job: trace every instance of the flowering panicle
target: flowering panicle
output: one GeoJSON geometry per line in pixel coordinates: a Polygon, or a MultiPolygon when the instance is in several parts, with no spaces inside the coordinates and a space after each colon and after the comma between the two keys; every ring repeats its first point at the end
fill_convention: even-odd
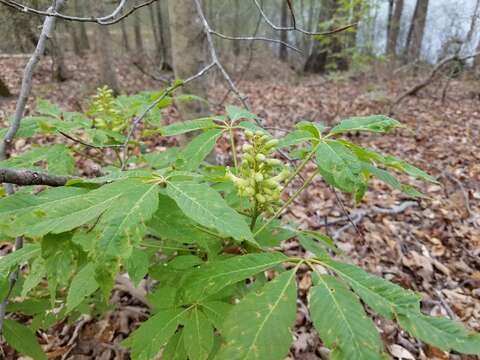
{"type": "Polygon", "coordinates": [[[106,86],[97,89],[97,93],[94,97],[89,112],[94,118],[95,128],[110,130],[117,132],[123,131],[126,127],[126,122],[122,115],[121,111],[118,109],[115,103],[115,98],[112,90],[106,86]]]}
{"type": "Polygon", "coordinates": [[[273,214],[275,206],[280,205],[280,197],[282,189],[281,183],[289,177],[289,170],[280,160],[269,157],[278,143],[277,139],[271,139],[261,131],[254,132],[247,130],[245,134],[250,143],[244,144],[242,148],[243,152],[242,162],[237,175],[227,170],[227,176],[234,184],[238,191],[239,195],[250,198],[256,206],[256,211],[259,213],[266,211],[273,214]]]}

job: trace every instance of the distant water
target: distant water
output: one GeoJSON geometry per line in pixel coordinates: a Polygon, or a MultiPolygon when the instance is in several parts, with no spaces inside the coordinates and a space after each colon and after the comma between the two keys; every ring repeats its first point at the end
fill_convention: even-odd
{"type": "MultiPolygon", "coordinates": [[[[442,50],[445,44],[455,38],[463,40],[466,36],[470,27],[471,22],[477,0],[430,0],[427,18],[427,22],[422,47],[422,58],[432,63],[437,61],[442,54],[442,50]]],[[[373,44],[374,51],[379,54],[385,53],[386,45],[386,33],[388,13],[388,0],[376,0],[377,7],[372,9],[372,15],[376,14],[376,22],[364,28],[359,37],[361,43],[368,41],[373,44]],[[375,34],[373,37],[366,34],[375,34]]],[[[413,16],[416,0],[405,0],[405,4],[401,23],[399,45],[399,50],[405,46],[409,25],[413,16]]],[[[474,52],[480,39],[480,19],[478,19],[477,24],[472,41],[464,46],[463,50],[466,54],[470,54],[474,52]]]]}

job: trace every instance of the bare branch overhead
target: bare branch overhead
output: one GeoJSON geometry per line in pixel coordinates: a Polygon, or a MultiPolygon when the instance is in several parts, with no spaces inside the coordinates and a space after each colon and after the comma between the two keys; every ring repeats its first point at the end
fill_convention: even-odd
{"type": "Polygon", "coordinates": [[[45,16],[58,18],[69,21],[80,22],[85,22],[96,23],[100,25],[111,25],[117,23],[130,15],[139,9],[149,5],[159,0],[149,0],[139,4],[135,5],[127,11],[123,11],[129,0],[121,0],[118,6],[113,11],[113,12],[105,16],[97,17],[92,16],[88,17],[80,17],[62,14],[55,10],[49,9],[44,11],[29,7],[13,0],[0,0],[0,4],[4,5],[25,13],[33,14],[39,16],[45,16]],[[123,14],[119,16],[122,12],[123,14]]]}
{"type": "Polygon", "coordinates": [[[258,0],[253,0],[262,17],[267,24],[272,28],[277,31],[297,31],[306,35],[315,36],[323,36],[330,35],[341,32],[353,27],[357,26],[357,23],[353,23],[330,31],[322,32],[313,32],[305,30],[301,28],[296,27],[296,25],[288,27],[283,27],[275,25],[268,17],[264,11],[258,0]]]}

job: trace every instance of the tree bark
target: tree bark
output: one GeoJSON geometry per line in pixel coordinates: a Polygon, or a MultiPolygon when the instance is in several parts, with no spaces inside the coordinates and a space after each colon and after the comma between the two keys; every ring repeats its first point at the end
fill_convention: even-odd
{"type": "Polygon", "coordinates": [[[10,97],[11,95],[11,94],[6,84],[2,78],[0,78],[0,97],[10,97]]]}
{"type": "Polygon", "coordinates": [[[161,61],[161,47],[160,43],[159,34],[162,30],[157,27],[156,12],[153,6],[150,6],[148,10],[149,10],[149,15],[151,26],[152,34],[154,39],[155,47],[156,58],[161,61]]]}
{"type": "MultiPolygon", "coordinates": [[[[168,0],[168,9],[172,49],[173,67],[176,79],[184,79],[199,72],[205,65],[204,61],[206,57],[205,36],[200,18],[196,12],[195,7],[190,0],[168,0]]],[[[209,115],[209,107],[205,102],[196,100],[186,102],[182,101],[176,103],[180,113],[182,120],[189,120],[197,118],[204,117],[209,115]]],[[[186,85],[182,90],[183,93],[197,95],[207,100],[207,84],[205,78],[202,77],[186,85]]],[[[184,144],[188,138],[184,138],[180,141],[184,144]]]]}
{"type": "MultiPolygon", "coordinates": [[[[287,27],[288,17],[288,11],[287,0],[282,0],[281,13],[281,27],[287,27]]],[[[286,62],[288,59],[288,53],[287,48],[284,44],[280,44],[279,51],[279,56],[280,60],[286,62]]],[[[280,35],[280,40],[284,42],[287,42],[288,38],[288,32],[284,31],[282,31],[280,35]]]]}
{"type": "Polygon", "coordinates": [[[387,55],[395,55],[396,51],[401,22],[401,18],[404,6],[404,0],[390,0],[393,6],[393,10],[392,15],[390,19],[388,27],[387,44],[387,55]]]}
{"type": "MultiPolygon", "coordinates": [[[[84,53],[85,51],[90,49],[90,44],[85,23],[81,22],[74,24],[70,24],[71,28],[75,26],[78,30],[78,34],[79,48],[81,49],[81,53],[84,53]]],[[[85,16],[86,12],[85,7],[88,0],[75,0],[74,3],[76,13],[79,16],[85,16]]]]}
{"type": "Polygon", "coordinates": [[[420,57],[425,28],[427,15],[428,12],[429,0],[417,0],[417,2],[414,13],[411,25],[409,31],[407,39],[407,59],[410,61],[416,60],[420,57]]]}
{"type": "MultiPolygon", "coordinates": [[[[233,28],[234,36],[237,36],[236,37],[240,36],[240,0],[235,0],[234,7],[234,21],[233,28]]],[[[233,41],[233,52],[235,56],[239,56],[241,50],[239,41],[233,41]]]]}
{"type": "MultiPolygon", "coordinates": [[[[106,85],[113,90],[114,94],[119,94],[120,90],[114,64],[113,63],[112,49],[111,47],[112,41],[110,32],[108,26],[96,25],[97,35],[97,47],[96,51],[98,55],[100,63],[100,72],[101,70],[100,79],[102,85],[106,85]]],[[[104,6],[102,1],[96,1],[96,9],[97,13],[102,14],[104,13],[104,6]]]]}
{"type": "Polygon", "coordinates": [[[125,20],[120,22],[122,35],[122,41],[126,51],[130,53],[131,49],[129,41],[128,34],[126,26],[126,22],[125,20]]]}
{"type": "Polygon", "coordinates": [[[138,55],[144,52],[144,47],[142,35],[141,25],[141,21],[138,10],[133,14],[134,20],[134,27],[135,43],[135,47],[138,55]]]}
{"type": "Polygon", "coordinates": [[[54,81],[58,82],[62,82],[67,80],[72,77],[69,72],[65,63],[64,49],[63,48],[62,42],[57,34],[57,32],[53,32],[50,43],[52,61],[53,67],[53,71],[52,76],[54,81]]]}

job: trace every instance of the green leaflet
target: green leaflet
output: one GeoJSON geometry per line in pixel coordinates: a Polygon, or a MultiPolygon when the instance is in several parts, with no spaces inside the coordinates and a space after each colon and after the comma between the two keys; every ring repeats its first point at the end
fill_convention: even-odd
{"type": "Polygon", "coordinates": [[[55,145],[38,147],[12,158],[0,162],[0,167],[4,167],[20,169],[42,170],[41,167],[36,166],[37,163],[44,162],[47,164],[46,169],[50,174],[67,175],[72,175],[75,171],[75,162],[73,158],[70,154],[69,148],[64,145],[57,144],[55,145]]]}
{"type": "Polygon", "coordinates": [[[66,306],[67,312],[72,311],[76,307],[86,298],[93,294],[99,287],[99,285],[95,279],[96,269],[94,263],[87,263],[73,278],[69,290],[66,301],[66,306]]]}
{"type": "Polygon", "coordinates": [[[32,263],[29,274],[25,278],[25,282],[24,280],[22,290],[21,297],[25,297],[29,292],[31,290],[36,287],[47,274],[45,262],[43,258],[37,257],[32,263]]]}
{"type": "Polygon", "coordinates": [[[267,131],[255,123],[254,122],[246,121],[241,121],[234,127],[236,128],[240,128],[245,130],[249,130],[253,132],[259,131],[264,133],[266,135],[271,137],[272,135],[267,131]]]}
{"type": "Polygon", "coordinates": [[[312,138],[316,139],[320,139],[322,134],[325,129],[325,125],[324,127],[321,123],[315,122],[305,121],[301,121],[295,125],[296,128],[310,133],[312,138]]]}
{"type": "Polygon", "coordinates": [[[12,237],[23,235],[31,237],[43,236],[47,233],[59,233],[68,231],[89,222],[102,214],[112,203],[118,196],[117,193],[108,198],[101,198],[96,196],[101,189],[88,193],[88,191],[78,188],[60,187],[46,190],[37,195],[23,194],[16,194],[7,198],[0,200],[0,223],[6,228],[5,232],[12,237]]]}
{"type": "Polygon", "coordinates": [[[121,194],[114,206],[110,207],[102,216],[98,225],[99,230],[99,241],[97,247],[101,254],[108,256],[113,256],[128,257],[131,253],[132,246],[139,243],[143,237],[146,222],[152,217],[158,206],[158,185],[154,184],[148,184],[135,179],[121,181],[102,187],[107,194],[121,194]]]}
{"type": "Polygon", "coordinates": [[[323,260],[324,263],[332,269],[349,284],[352,288],[362,299],[362,300],[376,312],[386,318],[393,320],[399,311],[416,311],[419,307],[420,297],[413,292],[381,278],[368,273],[356,266],[329,260],[323,260]]]}
{"type": "Polygon", "coordinates": [[[216,142],[221,135],[223,130],[219,129],[212,129],[206,131],[200,135],[196,137],[184,148],[180,154],[180,156],[185,162],[181,169],[193,171],[198,168],[207,156],[211,153],[215,146],[216,142]]]}
{"type": "Polygon", "coordinates": [[[315,277],[318,281],[316,285],[311,288],[309,296],[309,307],[313,323],[322,340],[332,351],[330,356],[332,360],[384,360],[382,353],[383,344],[373,322],[367,316],[357,297],[346,287],[334,277],[326,275],[322,275],[315,277]]]}
{"type": "Polygon", "coordinates": [[[185,349],[183,331],[179,331],[173,335],[165,347],[164,351],[163,351],[162,355],[164,359],[173,360],[187,360],[188,356],[185,349]]]}
{"type": "Polygon", "coordinates": [[[127,260],[125,265],[129,276],[134,286],[138,286],[141,280],[144,278],[148,271],[149,265],[149,257],[146,252],[140,249],[133,249],[131,256],[127,260]]]}
{"type": "Polygon", "coordinates": [[[401,123],[395,120],[383,115],[372,115],[374,116],[358,117],[354,117],[343,120],[329,132],[332,134],[339,134],[351,131],[355,131],[384,132],[388,132],[395,128],[402,127],[401,123]]]}
{"type": "Polygon", "coordinates": [[[235,106],[226,106],[226,111],[228,118],[232,121],[230,122],[234,122],[241,119],[251,119],[253,120],[258,118],[256,115],[243,108],[242,108],[235,106]]]}
{"type": "Polygon", "coordinates": [[[415,178],[417,178],[434,183],[438,183],[438,181],[432,176],[420,169],[404,161],[393,156],[385,156],[383,163],[387,166],[404,172],[415,178]]]}
{"type": "Polygon", "coordinates": [[[154,358],[160,351],[175,332],[180,322],[184,317],[187,311],[186,309],[169,309],[165,310],[162,310],[146,321],[125,340],[122,344],[131,349],[131,355],[133,360],[149,360],[154,358]]]}
{"type": "Polygon", "coordinates": [[[243,360],[263,359],[276,360],[284,359],[288,352],[292,341],[292,336],[289,329],[295,323],[296,309],[296,271],[292,270],[282,274],[272,281],[268,283],[259,291],[250,293],[234,307],[225,320],[223,336],[225,341],[216,359],[243,360]]]}
{"type": "Polygon", "coordinates": [[[3,335],[7,343],[19,352],[32,358],[36,360],[47,360],[47,356],[45,355],[37,341],[36,337],[33,331],[27,327],[15,321],[8,319],[4,319],[3,335]]]}
{"type": "Polygon", "coordinates": [[[401,327],[408,331],[411,335],[444,351],[448,352],[454,350],[465,354],[480,355],[480,334],[467,329],[460,323],[445,318],[433,317],[424,315],[419,312],[410,312],[408,313],[403,313],[398,316],[398,321],[401,327]]]}
{"type": "Polygon", "coordinates": [[[268,269],[287,260],[286,256],[280,253],[259,253],[236,257],[229,259],[223,260],[210,263],[195,269],[185,274],[185,278],[182,284],[184,299],[186,302],[199,300],[217,292],[230,285],[241,281],[245,279],[268,269]]]}
{"type": "Polygon", "coordinates": [[[363,166],[363,168],[385,183],[391,186],[392,188],[400,190],[402,189],[402,185],[398,179],[397,179],[392,175],[388,172],[382,169],[380,169],[372,165],[365,163],[363,166]]]}
{"type": "Polygon", "coordinates": [[[189,313],[184,322],[183,335],[184,345],[187,353],[190,360],[207,360],[214,344],[214,330],[211,324],[203,312],[198,307],[194,307],[189,313]]]}
{"type": "Polygon", "coordinates": [[[206,184],[201,184],[185,182],[169,182],[167,186],[167,195],[171,197],[185,214],[192,219],[205,227],[217,230],[220,234],[231,237],[240,241],[246,240],[252,243],[255,243],[253,236],[245,220],[236,211],[229,207],[221,195],[206,184]]]}
{"type": "Polygon", "coordinates": [[[185,243],[189,244],[196,243],[200,245],[203,244],[203,239],[214,240],[214,237],[200,230],[196,227],[196,223],[186,216],[172,199],[163,195],[159,195],[159,205],[156,212],[148,222],[147,225],[152,234],[164,240],[171,240],[180,243],[185,243]]]}
{"type": "Polygon", "coordinates": [[[277,147],[279,149],[295,145],[298,145],[308,141],[314,140],[315,139],[312,134],[311,132],[304,130],[296,130],[289,133],[284,137],[280,139],[278,144],[277,147]]]}
{"type": "Polygon", "coordinates": [[[27,244],[22,248],[17,250],[5,256],[0,259],[0,277],[6,277],[10,269],[26,261],[27,261],[40,254],[41,249],[40,248],[40,244],[27,244]]]}
{"type": "Polygon", "coordinates": [[[216,124],[213,118],[201,118],[203,119],[198,119],[181,122],[176,122],[172,124],[162,128],[161,131],[162,135],[167,136],[179,135],[182,134],[198,130],[212,128],[216,126],[216,124]]]}
{"type": "Polygon", "coordinates": [[[316,158],[318,169],[320,173],[327,183],[336,187],[343,191],[350,192],[356,192],[362,185],[362,179],[360,175],[362,168],[362,164],[354,154],[345,146],[339,142],[330,140],[326,140],[321,142],[318,146],[316,154],[316,158]]]}
{"type": "Polygon", "coordinates": [[[204,313],[207,317],[209,321],[213,324],[215,328],[221,332],[225,331],[223,326],[226,318],[228,314],[234,306],[226,302],[216,301],[209,301],[207,302],[202,302],[201,306],[204,313]]]}

